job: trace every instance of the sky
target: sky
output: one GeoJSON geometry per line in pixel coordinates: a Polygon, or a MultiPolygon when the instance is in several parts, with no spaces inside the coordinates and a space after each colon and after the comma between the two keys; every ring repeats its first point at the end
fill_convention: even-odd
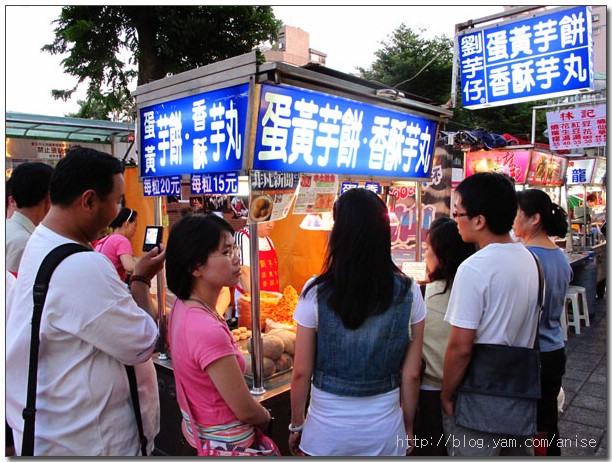
{"type": "MultiPolygon", "coordinates": [[[[427,38],[443,35],[453,37],[456,24],[502,12],[502,6],[466,5],[449,6],[374,6],[348,5],[326,6],[274,6],[275,16],[286,24],[307,31],[310,37],[310,47],[327,54],[326,66],[347,73],[354,72],[356,67],[368,68],[375,59],[375,53],[394,30],[403,23],[414,30],[425,28],[427,38]]],[[[5,111],[61,116],[78,111],[77,100],[85,98],[85,84],[81,85],[75,95],[67,102],[54,100],[51,95],[51,89],[71,89],[76,83],[76,78],[64,73],[61,62],[64,57],[40,51],[41,47],[52,42],[54,37],[52,21],[59,17],[61,6],[5,6],[3,13],[6,25],[5,46],[5,111]]]]}

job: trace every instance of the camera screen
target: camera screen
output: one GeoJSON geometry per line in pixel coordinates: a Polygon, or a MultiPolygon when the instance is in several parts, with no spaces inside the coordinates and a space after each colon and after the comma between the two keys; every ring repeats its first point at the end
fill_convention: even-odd
{"type": "Polygon", "coordinates": [[[146,233],[145,240],[145,244],[156,244],[157,242],[157,237],[159,229],[157,228],[147,228],[146,233]]]}

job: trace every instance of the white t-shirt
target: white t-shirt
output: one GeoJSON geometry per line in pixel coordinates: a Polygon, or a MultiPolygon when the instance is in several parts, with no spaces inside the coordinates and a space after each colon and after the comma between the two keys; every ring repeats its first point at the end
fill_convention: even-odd
{"type": "MultiPolygon", "coordinates": [[[[58,266],[52,275],[41,322],[36,408],[35,455],[54,456],[131,456],[140,454],[140,445],[124,364],[136,366],[143,425],[152,450],[154,437],[159,431],[159,404],[156,374],[150,357],[154,349],[158,331],[155,321],[135,303],[110,261],[102,254],[92,251],[71,255],[58,266]]],[[[6,330],[6,407],[8,424],[13,428],[16,452],[21,450],[23,425],[22,412],[25,405],[31,332],[33,282],[43,258],[55,247],[70,241],[40,224],[29,240],[23,255],[6,330]]]]}
{"type": "Polygon", "coordinates": [[[535,339],[535,333],[538,313],[537,309],[538,275],[536,263],[531,253],[521,243],[493,244],[488,245],[471,256],[460,265],[454,280],[445,320],[454,326],[476,330],[475,343],[480,343],[527,347],[532,347],[535,339]]]}
{"type": "Polygon", "coordinates": [[[36,227],[30,219],[16,210],[11,218],[6,221],[6,238],[5,242],[6,258],[6,270],[14,273],[18,272],[19,266],[26,244],[36,227]]]}
{"type": "MultiPolygon", "coordinates": [[[[347,456],[351,455],[368,456],[406,456],[406,435],[402,412],[399,403],[400,398],[399,387],[384,394],[364,397],[349,397],[332,394],[311,386],[311,398],[300,447],[302,451],[313,456],[347,456]],[[376,437],[376,445],[372,439],[376,437]]],[[[294,313],[294,319],[302,326],[316,329],[318,324],[317,303],[317,291],[316,286],[299,300],[294,313]]],[[[412,286],[413,304],[410,317],[410,325],[415,324],[425,319],[426,307],[419,286],[413,282],[412,286]]],[[[305,288],[311,283],[312,279],[306,283],[305,288]]]]}

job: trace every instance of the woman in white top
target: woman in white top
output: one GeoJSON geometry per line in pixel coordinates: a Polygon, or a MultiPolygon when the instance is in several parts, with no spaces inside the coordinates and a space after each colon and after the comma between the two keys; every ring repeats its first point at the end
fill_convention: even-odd
{"type": "Polygon", "coordinates": [[[418,397],[425,308],[420,289],[411,279],[402,274],[392,261],[388,211],[383,201],[374,192],[361,188],[356,188],[343,193],[334,206],[334,226],[331,232],[323,273],[307,282],[293,317],[298,323],[294,366],[291,385],[291,418],[289,448],[293,456],[302,453],[314,456],[405,456],[414,446],[413,423],[418,397]],[[310,404],[306,415],[306,400],[310,391],[310,404]]]}

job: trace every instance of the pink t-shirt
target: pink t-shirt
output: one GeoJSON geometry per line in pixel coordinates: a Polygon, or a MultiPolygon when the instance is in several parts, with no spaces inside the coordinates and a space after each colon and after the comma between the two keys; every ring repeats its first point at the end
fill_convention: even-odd
{"type": "Polygon", "coordinates": [[[126,237],[120,234],[112,234],[97,242],[95,246],[95,250],[107,256],[116,268],[120,278],[124,281],[126,280],[127,274],[120,260],[120,255],[128,255],[133,256],[133,251],[131,243],[126,237]]]}
{"type": "MultiPolygon", "coordinates": [[[[235,355],[242,373],[245,373],[245,360],[232,337],[230,330],[225,323],[222,324],[210,314],[204,311],[201,307],[193,306],[187,306],[182,300],[177,299],[172,308],[169,327],[169,340],[174,375],[180,379],[184,391],[189,397],[189,409],[197,424],[205,426],[219,425],[239,420],[217,390],[205,368],[216,360],[229,355],[235,355]]],[[[179,406],[182,410],[187,411],[185,396],[177,386],[177,399],[179,406]]]]}

